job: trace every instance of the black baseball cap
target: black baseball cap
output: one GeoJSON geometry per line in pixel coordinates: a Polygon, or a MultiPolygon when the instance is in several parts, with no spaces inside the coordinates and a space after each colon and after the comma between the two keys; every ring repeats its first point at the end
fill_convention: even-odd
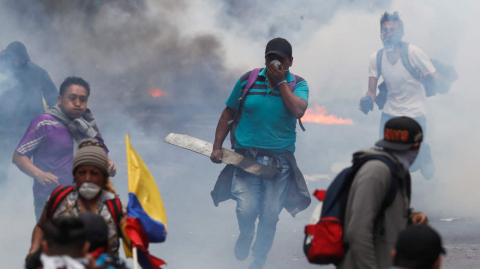
{"type": "Polygon", "coordinates": [[[391,119],[385,124],[384,135],[384,139],[378,141],[375,145],[382,148],[400,151],[407,150],[417,143],[422,142],[423,138],[423,132],[421,126],[414,119],[407,117],[400,117],[391,119]]]}
{"type": "Polygon", "coordinates": [[[265,52],[265,57],[270,54],[276,54],[282,57],[283,58],[291,58],[292,56],[292,47],[291,45],[286,39],[282,38],[275,38],[271,40],[267,43],[267,44],[265,52]]]}
{"type": "Polygon", "coordinates": [[[442,245],[442,241],[440,236],[434,229],[427,225],[417,225],[415,226],[410,226],[405,230],[400,233],[395,247],[396,251],[396,255],[394,261],[394,266],[399,266],[413,268],[426,268],[433,265],[440,255],[446,254],[446,252],[442,245]]]}

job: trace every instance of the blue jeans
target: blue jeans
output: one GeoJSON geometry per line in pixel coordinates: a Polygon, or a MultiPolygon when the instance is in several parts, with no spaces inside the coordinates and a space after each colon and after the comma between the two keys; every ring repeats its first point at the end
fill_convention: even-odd
{"type": "MultiPolygon", "coordinates": [[[[283,208],[291,179],[292,168],[285,158],[280,157],[283,167],[281,173],[273,180],[267,180],[246,172],[236,167],[232,182],[232,194],[237,203],[236,211],[240,232],[253,238],[255,234],[255,223],[258,216],[259,219],[256,239],[252,249],[253,255],[257,260],[265,261],[266,257],[272,246],[276,230],[276,225],[279,220],[279,215],[283,208]]],[[[257,156],[256,161],[263,164],[268,165],[269,161],[269,156],[257,156]]]]}

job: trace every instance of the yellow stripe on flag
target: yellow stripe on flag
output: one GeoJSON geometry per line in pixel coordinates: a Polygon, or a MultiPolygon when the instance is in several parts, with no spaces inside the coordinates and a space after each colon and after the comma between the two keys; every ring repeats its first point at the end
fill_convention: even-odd
{"type": "Polygon", "coordinates": [[[166,231],[168,231],[167,226],[167,219],[166,214],[160,193],[153,177],[145,164],[141,158],[130,144],[129,136],[127,133],[126,138],[127,166],[128,176],[129,192],[135,194],[145,212],[153,219],[164,224],[166,231]]]}

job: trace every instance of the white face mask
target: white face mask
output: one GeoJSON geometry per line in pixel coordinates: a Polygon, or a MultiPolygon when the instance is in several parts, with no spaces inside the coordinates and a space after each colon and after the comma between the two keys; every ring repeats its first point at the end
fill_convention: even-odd
{"type": "Polygon", "coordinates": [[[84,182],[79,189],[79,194],[84,198],[88,200],[90,200],[94,198],[101,190],[101,187],[93,183],[89,182],[84,182]]]}

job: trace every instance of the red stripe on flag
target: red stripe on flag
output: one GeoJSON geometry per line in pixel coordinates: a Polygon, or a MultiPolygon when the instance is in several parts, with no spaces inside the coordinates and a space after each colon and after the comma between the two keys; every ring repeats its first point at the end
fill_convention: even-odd
{"type": "Polygon", "coordinates": [[[138,219],[129,217],[127,217],[126,221],[125,232],[130,239],[131,243],[131,247],[136,246],[138,251],[142,251],[145,256],[147,257],[149,262],[153,268],[158,269],[161,267],[159,266],[166,264],[163,260],[149,254],[148,250],[149,240],[147,235],[143,229],[138,219]]]}
{"type": "Polygon", "coordinates": [[[148,237],[143,229],[139,220],[135,218],[127,217],[126,222],[125,232],[129,237],[132,243],[132,246],[136,246],[138,248],[148,249],[149,241],[148,237]]]}

